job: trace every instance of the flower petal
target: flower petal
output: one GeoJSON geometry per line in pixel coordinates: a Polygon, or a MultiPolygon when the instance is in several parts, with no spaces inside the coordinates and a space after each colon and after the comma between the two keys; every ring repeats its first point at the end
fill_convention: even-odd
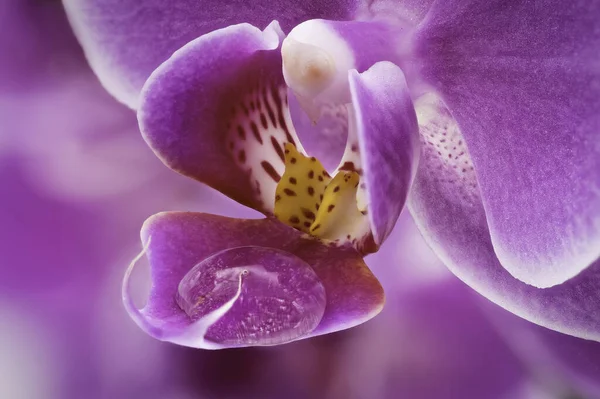
{"type": "Polygon", "coordinates": [[[576,277],[558,286],[544,289],[537,288],[517,280],[505,269],[496,256],[488,228],[485,211],[480,200],[477,182],[465,143],[456,124],[447,113],[442,113],[435,99],[428,98],[417,101],[416,108],[420,123],[423,152],[417,176],[411,190],[408,203],[410,211],[428,243],[454,274],[485,297],[514,313],[534,323],[565,333],[583,338],[600,341],[600,292],[597,287],[600,280],[600,262],[596,262],[576,277]]]}
{"type": "Polygon", "coordinates": [[[168,166],[177,171],[209,185],[241,203],[266,212],[272,212],[276,186],[284,170],[283,147],[287,141],[300,146],[291,122],[287,105],[287,90],[281,74],[281,58],[278,50],[280,30],[275,22],[262,32],[249,24],[232,26],[203,36],[189,43],[178,51],[152,74],[144,88],[138,115],[141,131],[149,145],[168,166]]]}
{"type": "Polygon", "coordinates": [[[246,22],[264,28],[272,19],[279,19],[285,28],[289,29],[304,20],[319,17],[335,19],[347,19],[353,14],[358,2],[354,0],[308,0],[298,1],[288,0],[266,1],[262,0],[249,2],[244,0],[229,1],[225,4],[219,0],[198,1],[194,0],[160,1],[155,0],[140,2],[132,0],[64,0],[65,5],[71,22],[93,68],[108,91],[121,101],[133,108],[137,107],[141,88],[154,69],[167,59],[175,51],[186,43],[213,30],[237,23],[246,22]]]}
{"type": "Polygon", "coordinates": [[[188,346],[210,348],[276,344],[348,328],[368,320],[381,310],[384,299],[381,286],[354,250],[328,247],[313,239],[303,238],[301,233],[273,219],[251,220],[233,219],[206,214],[173,212],[155,215],[147,221],[142,230],[142,239],[146,247],[145,253],[150,263],[152,286],[147,305],[141,310],[135,309],[128,292],[130,269],[124,283],[124,300],[130,314],[143,330],[156,338],[188,346]],[[256,265],[245,267],[241,272],[235,263],[241,256],[247,265],[249,258],[256,265]],[[289,326],[289,313],[298,319],[298,326],[289,326]],[[200,275],[196,266],[201,264],[206,267],[200,275]],[[193,284],[182,284],[192,278],[193,284]],[[211,261],[210,256],[223,263],[211,261]],[[283,309],[287,306],[296,310],[283,309]]]}
{"type": "MultiPolygon", "coordinates": [[[[422,60],[422,72],[426,80],[441,96],[459,125],[471,153],[494,249],[503,267],[520,280],[538,287],[550,287],[577,275],[600,256],[600,148],[597,144],[600,121],[600,54],[599,3],[592,1],[566,3],[554,0],[507,2],[500,0],[488,2],[456,0],[435,3],[416,36],[416,53],[422,60]]],[[[461,219],[455,219],[456,225],[462,225],[461,219]]]]}
{"type": "Polygon", "coordinates": [[[350,124],[349,139],[347,149],[339,169],[343,169],[360,167],[364,176],[366,200],[368,204],[370,223],[375,243],[378,247],[391,232],[404,205],[417,168],[419,157],[419,135],[417,121],[414,109],[404,76],[400,68],[389,62],[379,62],[366,71],[360,74],[354,70],[349,73],[350,87],[353,100],[353,119],[350,124]],[[352,162],[353,157],[358,159],[359,165],[352,162]]]}

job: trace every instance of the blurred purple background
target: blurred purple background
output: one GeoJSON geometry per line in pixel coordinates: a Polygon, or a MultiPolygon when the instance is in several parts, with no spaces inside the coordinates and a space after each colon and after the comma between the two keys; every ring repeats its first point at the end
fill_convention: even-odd
{"type": "Polygon", "coordinates": [[[250,212],[215,193],[170,171],[150,152],[139,134],[134,112],[120,105],[105,92],[87,65],[58,1],[2,0],[0,12],[0,185],[0,399],[127,398],[500,398],[600,398],[600,344],[564,336],[522,321],[481,298],[448,272],[422,240],[407,212],[402,216],[393,235],[380,252],[367,258],[367,262],[384,286],[387,296],[386,308],[376,319],[351,330],[277,347],[228,350],[214,352],[188,349],[156,341],[145,335],[127,316],[120,301],[121,278],[128,263],[140,251],[139,228],[146,217],[161,210],[197,210],[237,216],[250,212]]]}

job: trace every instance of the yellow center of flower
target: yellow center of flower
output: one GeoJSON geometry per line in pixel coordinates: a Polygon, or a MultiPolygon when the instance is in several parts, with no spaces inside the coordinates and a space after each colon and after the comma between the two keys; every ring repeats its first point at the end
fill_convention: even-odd
{"type": "Polygon", "coordinates": [[[350,239],[354,223],[363,216],[357,206],[356,195],[360,177],[355,171],[340,171],[332,178],[317,159],[313,157],[307,157],[300,153],[293,144],[287,143],[285,147],[285,171],[276,188],[274,211],[275,216],[281,221],[286,224],[317,237],[332,240],[343,238],[350,239]]]}

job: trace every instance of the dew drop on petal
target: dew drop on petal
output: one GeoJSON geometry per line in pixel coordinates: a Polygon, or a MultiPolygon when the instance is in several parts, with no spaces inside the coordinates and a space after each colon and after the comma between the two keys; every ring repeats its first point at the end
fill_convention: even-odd
{"type": "Polygon", "coordinates": [[[179,284],[176,301],[180,308],[189,316],[193,323],[201,325],[197,331],[204,335],[199,338],[223,346],[274,345],[288,342],[306,335],[316,328],[323,316],[326,304],[326,296],[324,287],[310,265],[294,255],[274,248],[248,246],[229,249],[215,254],[199,263],[188,272],[179,284]]]}

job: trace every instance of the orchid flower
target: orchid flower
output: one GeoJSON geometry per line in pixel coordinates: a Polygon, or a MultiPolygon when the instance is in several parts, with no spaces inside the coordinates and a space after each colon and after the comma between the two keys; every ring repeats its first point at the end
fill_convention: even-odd
{"type": "MultiPolygon", "coordinates": [[[[160,213],[147,221],[141,234],[153,274],[153,289],[145,311],[137,311],[128,300],[126,277],[124,297],[129,311],[141,327],[155,337],[190,346],[217,347],[275,344],[355,326],[377,314],[384,304],[383,289],[362,260],[362,255],[376,251],[390,233],[401,210],[416,169],[418,154],[417,122],[401,69],[389,62],[377,63],[362,73],[345,70],[340,77],[328,69],[328,56],[315,46],[311,59],[295,61],[298,43],[290,35],[284,42],[276,22],[262,31],[244,23],[205,35],[187,45],[150,75],[138,112],[142,134],[161,159],[174,170],[214,187],[226,195],[265,214],[262,220],[236,220],[201,214],[160,213]],[[334,81],[332,87],[319,91],[319,101],[346,105],[349,126],[346,149],[336,168],[328,171],[317,158],[306,153],[290,115],[286,80],[298,84],[298,90],[325,83],[324,79],[334,81]],[[308,62],[309,76],[296,67],[296,62],[308,62]]],[[[321,106],[307,91],[302,99],[316,109],[321,106]]],[[[374,59],[348,61],[372,66],[374,59]]],[[[315,22],[325,30],[328,22],[315,22]]]]}
{"type": "MultiPolygon", "coordinates": [[[[0,332],[0,368],[3,372],[0,397],[55,398],[159,398],[208,396],[238,398],[325,397],[438,398],[442,397],[515,398],[537,397],[538,389],[545,389],[546,379],[534,381],[540,370],[550,373],[552,398],[566,390],[598,397],[597,355],[600,344],[537,328],[542,338],[511,328],[516,318],[508,313],[501,324],[525,342],[518,352],[524,364],[506,346],[477,304],[479,298],[445,271],[417,234],[408,214],[401,218],[382,250],[367,259],[375,272],[387,294],[387,304],[380,317],[362,328],[267,350],[252,348],[225,352],[196,351],[163,344],[143,335],[119,308],[118,289],[123,255],[136,243],[132,234],[148,211],[181,206],[177,179],[152,179],[150,184],[140,184],[139,172],[121,174],[117,182],[105,180],[104,169],[125,166],[89,161],[90,152],[79,146],[65,157],[65,144],[93,130],[97,155],[108,155],[102,140],[130,136],[139,146],[110,146],[121,153],[148,150],[128,122],[128,112],[107,97],[84,61],[67,28],[60,3],[14,0],[0,3],[0,21],[6,33],[0,41],[0,66],[2,127],[1,138],[20,139],[2,147],[0,174],[4,189],[0,210],[0,260],[0,312],[3,322],[0,332]],[[37,158],[30,153],[31,141],[38,141],[39,151],[48,146],[42,167],[30,168],[37,158]],[[49,179],[55,170],[43,173],[53,163],[71,165],[74,174],[62,173],[60,179],[49,179]],[[98,190],[87,190],[94,186],[111,189],[109,201],[96,202],[98,190]],[[538,354],[543,365],[531,373],[530,358],[538,354]],[[78,162],[69,156],[77,152],[87,155],[86,162],[78,162]],[[84,188],[80,176],[86,176],[84,188]]],[[[201,188],[192,198],[203,211],[232,214],[230,208],[216,192],[201,188]]],[[[530,323],[522,322],[523,330],[537,327],[530,323]]],[[[324,150],[306,145],[307,151],[324,150]]]]}
{"type": "Polygon", "coordinates": [[[384,304],[381,289],[362,261],[362,255],[376,250],[389,234],[405,201],[425,238],[451,271],[485,297],[527,320],[578,337],[600,341],[600,293],[598,280],[600,247],[600,151],[598,132],[600,117],[599,25],[600,3],[591,1],[567,4],[553,0],[507,2],[464,0],[439,1],[323,2],[209,2],[181,1],[173,3],[94,0],[64,0],[69,17],[92,66],[108,90],[118,99],[136,110],[144,138],[170,168],[209,185],[266,215],[263,220],[234,220],[205,214],[165,213],[149,218],[142,231],[142,239],[153,275],[153,288],[144,311],[136,310],[126,295],[125,301],[133,317],[148,333],[161,339],[197,347],[221,347],[280,343],[350,327],[372,317],[384,304]],[[312,196],[293,189],[309,189],[309,172],[325,177],[318,189],[319,202],[307,203],[312,196]],[[331,204],[340,214],[326,214],[331,204]]]}

